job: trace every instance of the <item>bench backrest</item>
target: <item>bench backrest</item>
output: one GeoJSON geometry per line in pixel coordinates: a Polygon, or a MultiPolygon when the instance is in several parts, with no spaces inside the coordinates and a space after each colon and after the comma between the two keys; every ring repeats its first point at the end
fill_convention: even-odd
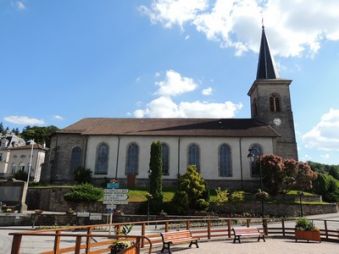
{"type": "Polygon", "coordinates": [[[188,238],[192,237],[191,232],[188,230],[183,230],[179,231],[173,231],[165,232],[161,233],[161,235],[164,241],[172,240],[175,239],[188,238]]]}
{"type": "Polygon", "coordinates": [[[251,227],[253,228],[233,228],[233,230],[236,235],[247,234],[256,234],[260,233],[258,229],[259,228],[255,228],[251,227]]]}

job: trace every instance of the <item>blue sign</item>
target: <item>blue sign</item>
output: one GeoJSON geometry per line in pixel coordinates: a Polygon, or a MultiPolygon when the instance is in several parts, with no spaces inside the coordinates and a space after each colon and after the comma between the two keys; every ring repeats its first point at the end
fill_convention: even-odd
{"type": "Polygon", "coordinates": [[[106,188],[109,189],[115,189],[119,188],[119,183],[117,182],[109,182],[111,183],[107,183],[106,188]]]}

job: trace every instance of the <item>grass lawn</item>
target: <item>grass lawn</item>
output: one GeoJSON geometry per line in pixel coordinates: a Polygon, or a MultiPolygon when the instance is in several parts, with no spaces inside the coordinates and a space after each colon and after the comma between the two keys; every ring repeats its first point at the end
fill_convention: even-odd
{"type": "MultiPolygon", "coordinates": [[[[298,195],[298,192],[300,191],[296,190],[291,190],[287,192],[287,195],[298,195]]],[[[307,192],[303,192],[304,196],[311,196],[315,195],[315,194],[307,192]]]]}
{"type": "MultiPolygon", "coordinates": [[[[144,189],[129,189],[129,202],[142,202],[147,201],[146,196],[146,195],[148,192],[148,190],[144,189]]],[[[175,191],[174,190],[166,189],[164,191],[163,189],[164,202],[168,202],[172,200],[175,191]]]]}

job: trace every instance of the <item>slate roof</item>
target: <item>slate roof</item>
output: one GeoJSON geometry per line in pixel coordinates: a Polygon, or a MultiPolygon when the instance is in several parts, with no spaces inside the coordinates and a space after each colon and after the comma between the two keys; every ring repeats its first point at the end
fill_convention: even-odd
{"type": "Polygon", "coordinates": [[[278,72],[276,71],[274,61],[272,56],[271,55],[269,46],[268,41],[266,37],[264,26],[262,28],[262,32],[260,48],[258,64],[257,73],[257,79],[277,79],[278,77],[278,72]]]}
{"type": "Polygon", "coordinates": [[[85,135],[112,135],[135,136],[184,136],[229,137],[276,137],[280,135],[270,126],[262,122],[252,119],[215,119],[179,118],[96,118],[85,118],[57,132],[58,133],[70,134],[75,133],[85,135]]]}

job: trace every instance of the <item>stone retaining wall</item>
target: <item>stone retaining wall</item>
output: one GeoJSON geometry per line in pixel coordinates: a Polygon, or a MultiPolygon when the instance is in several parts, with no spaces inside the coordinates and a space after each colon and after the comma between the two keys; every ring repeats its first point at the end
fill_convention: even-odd
{"type": "MultiPolygon", "coordinates": [[[[47,211],[66,212],[71,208],[75,211],[82,212],[80,211],[97,212],[105,212],[105,207],[101,202],[87,203],[79,203],[69,202],[64,200],[64,194],[69,191],[69,188],[31,188],[28,190],[27,203],[29,210],[41,209],[47,211]]],[[[225,216],[229,216],[232,214],[237,214],[242,215],[247,213],[249,215],[260,215],[261,211],[261,203],[257,201],[249,201],[247,202],[241,202],[228,203],[220,207],[215,206],[212,205],[211,210],[219,215],[225,216]]],[[[300,216],[300,207],[298,203],[294,204],[286,203],[275,204],[271,203],[265,203],[264,205],[265,213],[273,216],[300,216]]],[[[328,213],[336,213],[338,210],[335,203],[331,204],[313,205],[303,204],[303,211],[304,215],[308,215],[328,213]]],[[[127,205],[119,205],[117,208],[125,214],[137,214],[141,203],[130,203],[127,205]]],[[[319,199],[319,195],[312,198],[319,199]]]]}

